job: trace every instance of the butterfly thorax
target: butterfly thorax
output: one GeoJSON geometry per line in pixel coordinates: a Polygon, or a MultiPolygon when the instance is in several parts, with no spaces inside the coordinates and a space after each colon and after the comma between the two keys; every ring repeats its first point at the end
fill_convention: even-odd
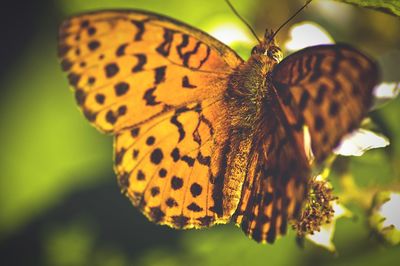
{"type": "Polygon", "coordinates": [[[251,55],[248,60],[239,66],[230,76],[228,89],[226,93],[226,99],[230,104],[232,124],[235,127],[243,131],[254,130],[254,126],[259,124],[265,111],[265,104],[271,101],[271,85],[269,81],[274,66],[279,63],[282,57],[281,50],[276,45],[274,40],[269,41],[266,37],[262,42],[253,48],[251,55]]]}

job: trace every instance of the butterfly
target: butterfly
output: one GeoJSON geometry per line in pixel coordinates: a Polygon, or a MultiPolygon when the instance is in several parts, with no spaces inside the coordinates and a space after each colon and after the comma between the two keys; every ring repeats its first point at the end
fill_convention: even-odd
{"type": "Polygon", "coordinates": [[[282,52],[275,42],[273,32],[267,31],[262,41],[253,48],[249,59],[245,61],[229,47],[202,31],[168,17],[140,10],[98,11],[75,16],[63,21],[59,31],[58,53],[63,71],[67,72],[69,83],[74,89],[76,101],[87,120],[102,132],[114,135],[114,167],[121,190],[150,221],[179,229],[202,228],[233,221],[250,237],[256,241],[273,243],[276,237],[286,233],[289,222],[298,218],[307,193],[307,183],[311,175],[311,168],[323,162],[340,141],[343,136],[359,126],[371,103],[372,89],[380,81],[377,64],[361,52],[345,44],[323,45],[309,47],[292,54],[281,61],[282,52]],[[312,154],[308,153],[306,138],[310,138],[312,154]]]}

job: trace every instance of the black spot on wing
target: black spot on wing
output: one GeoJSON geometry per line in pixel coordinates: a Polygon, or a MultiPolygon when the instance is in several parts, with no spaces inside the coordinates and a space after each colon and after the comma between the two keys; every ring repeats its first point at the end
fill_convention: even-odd
{"type": "Polygon", "coordinates": [[[113,125],[115,124],[118,118],[118,117],[114,115],[113,111],[109,110],[106,114],[106,118],[105,116],[107,122],[113,125]]]}
{"type": "Polygon", "coordinates": [[[115,63],[110,63],[106,65],[104,69],[105,69],[105,74],[107,78],[109,78],[113,77],[119,72],[119,68],[117,64],[115,63]]]}
{"type": "Polygon", "coordinates": [[[210,47],[208,46],[206,46],[206,55],[200,62],[199,66],[197,67],[199,70],[208,59],[210,55],[211,51],[210,47]]]}
{"type": "Polygon", "coordinates": [[[190,83],[189,78],[188,76],[184,76],[182,79],[182,87],[185,88],[192,89],[197,87],[197,86],[190,83]]]}
{"type": "Polygon", "coordinates": [[[119,175],[117,180],[120,187],[122,191],[126,191],[130,184],[129,175],[129,173],[125,172],[120,175],[119,175]]]}
{"type": "Polygon", "coordinates": [[[136,178],[138,181],[142,181],[145,180],[145,175],[143,171],[142,170],[138,170],[136,177],[136,178]]]}
{"type": "Polygon", "coordinates": [[[208,59],[210,55],[211,51],[210,47],[199,41],[198,41],[193,49],[193,50],[187,52],[182,55],[181,57],[183,61],[183,65],[186,67],[198,69],[200,69],[203,65],[208,59]],[[196,56],[199,50],[202,45],[206,48],[206,53],[204,57],[204,58],[201,59],[198,66],[189,65],[190,59],[192,56],[196,56]]]}
{"type": "Polygon", "coordinates": [[[205,227],[209,227],[214,220],[215,219],[211,216],[205,216],[197,219],[200,223],[200,225],[205,227]]]}
{"type": "Polygon", "coordinates": [[[308,91],[306,90],[304,90],[301,96],[299,104],[299,107],[301,111],[305,110],[306,106],[307,108],[308,101],[310,97],[310,95],[308,91]]]}
{"type": "Polygon", "coordinates": [[[167,202],[165,202],[167,206],[171,208],[173,207],[177,207],[178,205],[177,201],[173,198],[169,197],[166,201],[167,202]]]}
{"type": "Polygon", "coordinates": [[[188,223],[189,222],[189,218],[185,216],[181,215],[177,216],[172,216],[172,222],[177,228],[181,228],[185,227],[188,223]]]}
{"type": "Polygon", "coordinates": [[[210,166],[211,158],[210,156],[203,156],[201,152],[199,152],[196,159],[197,159],[199,163],[206,166],[210,166]]]}
{"type": "Polygon", "coordinates": [[[183,54],[182,49],[186,47],[189,43],[189,35],[185,34],[180,35],[182,36],[182,41],[176,48],[178,54],[181,59],[183,56],[183,54]]]}
{"type": "Polygon", "coordinates": [[[87,81],[89,85],[93,85],[94,84],[96,80],[95,77],[91,76],[92,77],[88,77],[88,81],[87,81]]]}
{"type": "Polygon", "coordinates": [[[187,206],[187,209],[194,212],[199,212],[203,211],[203,208],[202,208],[198,205],[196,203],[192,202],[191,204],[187,206]]]}
{"type": "Polygon", "coordinates": [[[128,45],[130,44],[126,43],[123,43],[125,44],[122,44],[118,47],[116,51],[116,55],[117,57],[121,57],[121,56],[125,55],[125,50],[128,45]]]}
{"type": "Polygon", "coordinates": [[[86,93],[81,89],[77,89],[75,92],[75,98],[78,105],[82,106],[84,103],[86,99],[86,93]]]}
{"type": "Polygon", "coordinates": [[[154,149],[150,156],[150,159],[153,164],[157,165],[161,162],[163,158],[163,154],[161,149],[159,148],[155,148],[157,149],[154,149]]]}
{"type": "Polygon", "coordinates": [[[194,165],[195,159],[189,156],[185,155],[183,156],[182,156],[181,160],[187,163],[189,167],[192,167],[194,165]]]}
{"type": "Polygon", "coordinates": [[[153,186],[150,190],[151,196],[154,197],[155,197],[160,194],[160,188],[156,186],[154,188],[153,186]]]}
{"type": "Polygon", "coordinates": [[[68,77],[69,84],[72,86],[77,86],[78,83],[81,77],[80,75],[73,73],[69,73],[67,79],[68,77]]]}
{"type": "Polygon", "coordinates": [[[195,54],[196,54],[199,49],[201,44],[203,44],[199,41],[198,41],[193,49],[193,50],[187,52],[183,54],[182,58],[183,60],[183,65],[186,67],[190,67],[189,64],[190,57],[195,54]]]}
{"type": "Polygon", "coordinates": [[[121,82],[117,83],[114,87],[115,91],[115,95],[117,96],[121,96],[127,93],[129,89],[129,87],[130,87],[128,83],[124,82],[121,82]]]}
{"type": "Polygon", "coordinates": [[[149,136],[146,140],[146,144],[150,146],[154,144],[155,142],[155,137],[153,136],[149,136]]]}
{"type": "Polygon", "coordinates": [[[66,59],[63,59],[61,63],[61,66],[63,71],[67,71],[70,70],[73,64],[72,62],[66,59]]]}
{"type": "Polygon", "coordinates": [[[117,112],[119,116],[125,115],[127,111],[127,107],[126,105],[122,105],[118,108],[117,112]]]}
{"type": "Polygon", "coordinates": [[[319,78],[321,77],[322,73],[321,69],[321,65],[323,60],[323,56],[322,54],[318,54],[317,53],[315,62],[312,68],[312,73],[309,79],[310,82],[314,82],[315,81],[319,78]]]}
{"type": "Polygon", "coordinates": [[[87,32],[89,36],[93,36],[96,32],[97,31],[95,27],[89,27],[87,30],[87,32]]]}
{"type": "Polygon", "coordinates": [[[144,94],[143,98],[146,102],[146,105],[152,106],[160,104],[160,102],[156,101],[156,96],[154,95],[153,94],[156,89],[156,87],[155,87],[148,89],[144,94]]]}
{"type": "Polygon", "coordinates": [[[90,51],[94,51],[98,49],[100,46],[100,42],[96,40],[93,40],[88,43],[88,48],[90,51]]]}
{"type": "Polygon", "coordinates": [[[172,152],[171,151],[171,156],[174,162],[177,162],[180,158],[180,153],[178,148],[174,148],[172,152]]]}
{"type": "Polygon", "coordinates": [[[105,95],[101,93],[99,93],[95,95],[95,99],[98,104],[104,104],[105,100],[105,95]]]}
{"type": "Polygon", "coordinates": [[[60,44],[62,45],[59,45],[58,50],[58,56],[60,57],[64,56],[70,51],[72,47],[68,45],[64,44],[60,44]]]}
{"type": "Polygon", "coordinates": [[[181,188],[182,188],[183,184],[183,179],[179,177],[175,176],[173,176],[171,180],[171,186],[173,190],[177,190],[181,188]]]}
{"type": "Polygon", "coordinates": [[[135,34],[133,39],[135,40],[133,41],[141,41],[145,30],[144,28],[144,24],[143,21],[133,20],[131,20],[131,22],[137,29],[136,33],[135,34]]]}
{"type": "Polygon", "coordinates": [[[202,187],[201,185],[197,183],[193,183],[190,188],[190,191],[193,197],[197,197],[197,196],[201,195],[202,191],[202,187]]]}
{"type": "Polygon", "coordinates": [[[161,207],[151,207],[150,210],[149,214],[150,218],[153,222],[157,223],[161,222],[164,218],[165,214],[160,208],[161,207]]]}
{"type": "Polygon", "coordinates": [[[94,122],[95,121],[97,117],[97,113],[93,112],[89,110],[83,110],[83,113],[87,120],[91,122],[94,122]]]}
{"type": "Polygon", "coordinates": [[[155,72],[155,80],[154,84],[157,85],[164,81],[165,81],[166,70],[166,66],[160,66],[162,67],[158,67],[154,70],[155,72]]]}
{"type": "Polygon", "coordinates": [[[319,105],[323,102],[324,98],[325,95],[328,89],[326,85],[322,84],[321,84],[318,89],[317,95],[315,99],[315,103],[318,105],[319,105]]]}
{"type": "Polygon", "coordinates": [[[136,137],[137,137],[140,131],[140,128],[136,127],[137,128],[133,128],[131,131],[131,136],[135,138],[136,137]]]}
{"type": "Polygon", "coordinates": [[[121,150],[115,153],[115,163],[116,165],[120,165],[122,161],[124,155],[126,152],[126,150],[127,149],[123,148],[121,150]]]}
{"type": "Polygon", "coordinates": [[[324,120],[320,115],[317,115],[315,116],[314,127],[316,131],[321,131],[324,127],[324,120]]]}
{"type": "Polygon", "coordinates": [[[135,149],[134,149],[132,153],[132,157],[135,161],[136,160],[139,154],[139,150],[135,149]]]}
{"type": "Polygon", "coordinates": [[[340,108],[339,103],[333,100],[330,103],[329,111],[329,115],[332,117],[336,116],[338,113],[340,108]]]}
{"type": "Polygon", "coordinates": [[[81,24],[79,25],[83,28],[85,28],[89,27],[90,24],[88,20],[82,20],[81,24]]]}
{"type": "Polygon", "coordinates": [[[276,219],[272,219],[271,222],[270,227],[267,233],[266,237],[266,241],[271,244],[275,242],[276,236],[276,219]]]}
{"type": "Polygon", "coordinates": [[[156,49],[157,52],[165,57],[166,57],[169,55],[171,47],[173,40],[173,34],[175,33],[174,31],[167,28],[164,28],[164,33],[163,37],[164,39],[163,41],[156,49]]]}
{"type": "Polygon", "coordinates": [[[131,71],[133,72],[133,73],[141,71],[144,69],[144,66],[147,62],[147,58],[145,54],[135,54],[134,56],[136,57],[138,61],[134,67],[133,66],[131,71]]]}
{"type": "Polygon", "coordinates": [[[165,168],[161,168],[159,171],[159,177],[163,178],[166,177],[167,173],[167,170],[165,168]]]}
{"type": "Polygon", "coordinates": [[[178,128],[179,138],[178,142],[182,141],[184,139],[185,135],[185,131],[183,127],[182,122],[181,124],[178,120],[178,115],[176,114],[171,118],[170,122],[178,128]]]}

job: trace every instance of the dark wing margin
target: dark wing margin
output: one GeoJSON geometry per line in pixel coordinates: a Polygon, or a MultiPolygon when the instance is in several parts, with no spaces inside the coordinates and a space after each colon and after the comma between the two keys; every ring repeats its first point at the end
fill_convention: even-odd
{"type": "Polygon", "coordinates": [[[378,83],[380,79],[378,65],[368,57],[351,46],[343,44],[321,45],[307,48],[290,55],[275,67],[272,73],[272,81],[282,102],[282,108],[286,114],[291,112],[296,118],[292,126],[298,128],[307,125],[310,132],[312,149],[317,162],[323,161],[326,157],[339,143],[342,137],[359,126],[361,121],[369,109],[372,99],[372,90],[378,83]]]}

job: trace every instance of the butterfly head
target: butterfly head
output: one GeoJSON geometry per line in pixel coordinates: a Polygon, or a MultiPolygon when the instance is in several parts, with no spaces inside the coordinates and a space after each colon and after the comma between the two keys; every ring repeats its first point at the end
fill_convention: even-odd
{"type": "Polygon", "coordinates": [[[278,63],[282,60],[283,56],[281,49],[278,47],[275,41],[274,36],[274,32],[271,30],[266,30],[264,37],[264,39],[257,45],[253,48],[252,53],[252,54],[256,54],[266,56],[270,59],[278,63]]]}

